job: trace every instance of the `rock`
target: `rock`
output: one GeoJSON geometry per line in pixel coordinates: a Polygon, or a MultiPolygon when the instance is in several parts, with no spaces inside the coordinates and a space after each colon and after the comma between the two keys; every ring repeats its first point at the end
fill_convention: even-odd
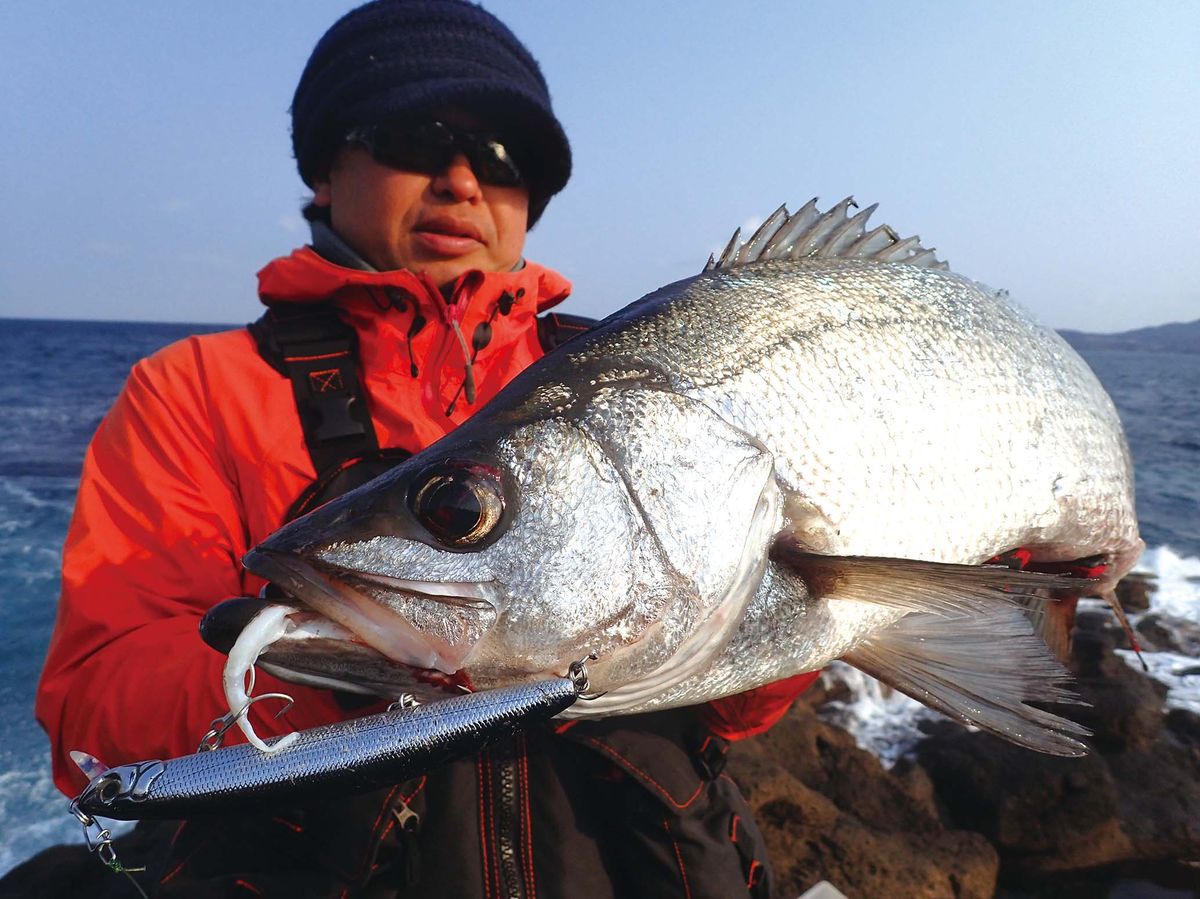
{"type": "Polygon", "coordinates": [[[1125,636],[1106,613],[1084,609],[1078,617],[1072,664],[1080,694],[1091,707],[1069,707],[1064,713],[1095,730],[1092,755],[1079,759],[1063,759],[1027,752],[986,734],[947,729],[918,746],[918,755],[953,826],[976,830],[988,838],[1000,854],[1003,876],[1029,882],[1032,874],[1134,862],[1145,863],[1200,859],[1200,719],[1182,710],[1163,712],[1164,687],[1113,654],[1125,636]]]}
{"type": "Polygon", "coordinates": [[[1147,650],[1174,652],[1193,657],[1200,657],[1200,630],[1191,622],[1181,622],[1150,612],[1142,615],[1135,626],[1135,630],[1147,650]]]}
{"type": "Polygon", "coordinates": [[[1156,581],[1153,575],[1138,573],[1127,574],[1117,585],[1116,590],[1117,596],[1126,612],[1140,612],[1149,609],[1150,595],[1156,591],[1157,587],[1156,581]]]}
{"type": "Polygon", "coordinates": [[[1106,610],[1081,610],[1077,617],[1073,641],[1071,667],[1078,691],[1089,705],[1064,709],[1064,714],[1094,731],[1091,745],[1102,752],[1145,751],[1156,739],[1163,726],[1163,703],[1167,688],[1137,670],[1115,655],[1114,649],[1129,647],[1123,629],[1106,610]]]}
{"type": "Polygon", "coordinates": [[[986,734],[962,731],[924,742],[919,749],[919,762],[930,774],[938,794],[955,825],[982,833],[996,846],[1007,864],[1051,870],[1063,867],[1085,867],[1130,857],[1133,848],[1129,840],[1116,824],[1119,806],[1116,786],[1104,762],[1096,754],[1077,760],[1036,755],[986,734]]]}
{"type": "MultiPolygon", "coordinates": [[[[771,733],[733,747],[729,769],[749,799],[768,843],[782,896],[796,896],[825,879],[848,896],[983,897],[1183,896],[1179,886],[1200,884],[1200,715],[1185,709],[1164,709],[1165,688],[1116,654],[1128,641],[1108,610],[1084,607],[1077,616],[1071,665],[1078,691],[1089,706],[1065,706],[1061,713],[1093,729],[1092,754],[1075,760],[1038,754],[945,720],[926,725],[915,758],[888,771],[845,732],[817,717],[816,707],[842,696],[846,685],[823,679],[771,733]]],[[[1146,613],[1138,628],[1156,648],[1185,647],[1200,634],[1146,613]]]]}
{"type": "Polygon", "coordinates": [[[859,749],[850,735],[819,720],[809,704],[800,702],[787,718],[765,736],[733,746],[728,769],[749,799],[768,844],[781,896],[797,895],[825,879],[851,899],[880,896],[945,897],[992,897],[999,867],[996,853],[980,835],[948,829],[942,822],[934,801],[932,784],[922,768],[911,765],[887,772],[873,755],[859,749]]]}

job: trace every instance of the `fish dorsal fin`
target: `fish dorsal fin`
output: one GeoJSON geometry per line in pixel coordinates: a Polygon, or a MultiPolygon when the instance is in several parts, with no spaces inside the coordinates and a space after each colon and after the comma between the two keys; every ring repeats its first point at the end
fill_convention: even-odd
{"type": "Polygon", "coordinates": [[[948,263],[936,259],[935,250],[921,246],[919,237],[901,238],[894,229],[885,224],[867,230],[867,221],[878,205],[871,205],[852,215],[848,211],[859,208],[852,197],[848,197],[823,214],[819,211],[815,197],[794,214],[789,214],[785,206],[780,207],[746,240],[741,240],[741,229],[736,230],[719,259],[711,255],[703,271],[730,269],[758,261],[809,258],[856,259],[898,263],[931,269],[948,270],[948,263]]]}

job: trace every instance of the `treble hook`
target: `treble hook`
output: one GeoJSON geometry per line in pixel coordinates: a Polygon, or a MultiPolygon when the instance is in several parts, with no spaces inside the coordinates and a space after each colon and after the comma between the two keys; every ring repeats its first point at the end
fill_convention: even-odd
{"type": "MultiPolygon", "coordinates": [[[[246,716],[251,706],[264,699],[281,699],[285,701],[283,706],[272,716],[277,719],[288,712],[296,704],[292,696],[279,692],[273,692],[251,697],[236,713],[228,712],[221,716],[212,720],[210,731],[203,736],[198,747],[198,752],[210,751],[220,747],[227,731],[236,724],[238,720],[246,716]]],[[[253,668],[250,675],[253,679],[253,668]]]]}

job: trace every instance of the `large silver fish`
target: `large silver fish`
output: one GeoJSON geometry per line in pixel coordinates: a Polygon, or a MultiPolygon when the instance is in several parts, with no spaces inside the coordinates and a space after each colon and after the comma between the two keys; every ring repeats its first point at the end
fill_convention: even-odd
{"type": "Polygon", "coordinates": [[[249,648],[269,670],[302,681],[391,693],[462,684],[481,690],[564,672],[589,653],[591,684],[605,695],[573,707],[569,715],[615,714],[695,703],[745,690],[842,658],[940,710],[1036,749],[1066,755],[1082,753],[1084,729],[1025,701],[1067,701],[1062,672],[1035,630],[1061,644],[1070,620],[1040,598],[1108,592],[1139,556],[1130,460],[1115,408],[1087,366],[1066,343],[1000,294],[951,272],[915,239],[864,225],[873,207],[851,217],[849,199],[823,215],[812,201],[793,216],[781,209],[744,244],[737,239],[703,273],[649,294],[539,361],[459,429],[391,472],[282,529],[245,557],[246,567],[272,580],[302,604],[276,641],[249,648]],[[982,564],[1019,548],[1033,570],[1081,559],[1096,579],[1082,580],[982,564]]]}

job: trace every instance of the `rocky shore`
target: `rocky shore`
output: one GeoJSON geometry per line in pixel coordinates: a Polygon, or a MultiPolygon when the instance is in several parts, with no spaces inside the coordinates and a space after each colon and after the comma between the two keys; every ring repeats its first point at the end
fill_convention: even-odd
{"type": "MultiPolygon", "coordinates": [[[[943,720],[928,726],[913,752],[889,769],[821,714],[839,698],[836,684],[813,690],[770,734],[734,747],[728,769],[747,795],[766,834],[783,896],[797,896],[818,881],[828,880],[851,899],[875,897],[1065,897],[1145,897],[1149,899],[1200,896],[1200,714],[1164,705],[1167,688],[1120,657],[1116,650],[1128,648],[1124,633],[1108,611],[1082,607],[1076,622],[1071,666],[1086,706],[1070,707],[1066,713],[1094,730],[1091,755],[1073,760],[1041,755],[943,720]]],[[[1144,649],[1190,657],[1200,679],[1200,630],[1145,613],[1134,619],[1144,649]]],[[[1123,590],[1127,606],[1146,608],[1133,583],[1123,590]]]]}

